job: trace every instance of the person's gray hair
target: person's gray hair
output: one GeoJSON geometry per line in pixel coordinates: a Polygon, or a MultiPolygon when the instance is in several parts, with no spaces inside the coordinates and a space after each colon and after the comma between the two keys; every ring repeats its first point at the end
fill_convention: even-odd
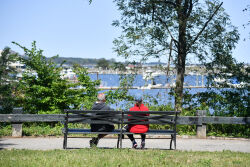
{"type": "Polygon", "coordinates": [[[97,100],[100,101],[105,101],[106,99],[105,98],[105,94],[103,93],[99,93],[97,97],[97,100]]]}

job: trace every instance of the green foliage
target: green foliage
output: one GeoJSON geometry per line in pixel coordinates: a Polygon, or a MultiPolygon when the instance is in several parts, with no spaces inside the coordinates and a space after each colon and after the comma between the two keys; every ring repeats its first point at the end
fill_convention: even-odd
{"type": "Polygon", "coordinates": [[[152,111],[173,111],[174,109],[172,105],[173,104],[168,104],[166,105],[156,105],[158,106],[153,105],[149,106],[149,110],[152,111]]]}
{"type": "MultiPolygon", "coordinates": [[[[134,98],[128,94],[129,90],[133,85],[136,74],[136,72],[129,74],[119,74],[119,88],[113,91],[113,90],[108,91],[107,94],[107,103],[115,104],[116,103],[120,102],[125,101],[126,106],[123,107],[127,109],[128,109],[128,107],[133,100],[134,98]]],[[[125,72],[126,68],[125,70],[124,64],[117,63],[112,67],[115,69],[123,70],[125,72]]]]}
{"type": "Polygon", "coordinates": [[[109,69],[109,65],[110,67],[109,62],[109,61],[104,58],[100,59],[97,61],[97,67],[104,69],[109,69]]]}
{"type": "Polygon", "coordinates": [[[68,107],[68,100],[66,96],[66,91],[68,87],[66,80],[62,79],[60,76],[61,67],[57,67],[57,65],[52,62],[51,59],[47,61],[45,57],[42,50],[36,48],[36,44],[35,40],[32,44],[32,48],[28,49],[24,47],[17,43],[12,42],[24,50],[25,56],[19,59],[27,66],[27,71],[23,74],[23,78],[20,82],[19,90],[24,94],[20,98],[21,104],[20,104],[23,108],[25,112],[32,113],[40,113],[38,114],[47,113],[61,113],[62,110],[68,107]]]}
{"type": "MultiPolygon", "coordinates": [[[[22,128],[22,135],[25,136],[37,136],[41,137],[56,136],[62,136],[62,130],[64,127],[64,125],[60,123],[31,123],[25,122],[27,123],[23,123],[22,128]]],[[[12,134],[12,127],[10,123],[0,123],[0,137],[9,136],[13,135],[12,134]]],[[[90,126],[85,124],[72,124],[70,123],[68,124],[69,128],[90,128],[90,126]]],[[[77,135],[80,136],[87,136],[85,135],[77,135]]]]}
{"type": "Polygon", "coordinates": [[[12,127],[10,123],[0,123],[0,137],[5,136],[11,136],[12,134],[12,127]]]}
{"type": "Polygon", "coordinates": [[[70,94],[69,99],[71,99],[71,106],[76,109],[90,109],[92,105],[96,99],[98,92],[97,86],[101,85],[100,84],[100,80],[92,81],[88,75],[87,70],[86,68],[83,68],[78,65],[74,65],[73,71],[75,72],[78,77],[78,82],[70,85],[74,88],[79,87],[79,89],[71,89],[69,90],[70,94]]]}
{"type": "Polygon", "coordinates": [[[56,124],[40,123],[27,123],[23,124],[23,135],[26,136],[60,136],[62,135],[62,131],[63,125],[59,124],[61,123],[56,124]]]}
{"type": "Polygon", "coordinates": [[[115,69],[119,69],[121,71],[126,71],[126,67],[125,66],[126,64],[125,63],[115,62],[111,65],[111,68],[117,70],[115,69]]]}
{"type": "Polygon", "coordinates": [[[31,50],[24,47],[17,43],[12,42],[17,45],[23,49],[25,53],[24,57],[20,57],[20,59],[27,67],[27,71],[23,74],[23,78],[20,82],[19,91],[22,93],[19,97],[20,106],[23,107],[23,110],[28,113],[50,114],[61,113],[65,109],[71,107],[76,109],[85,108],[85,109],[89,108],[96,98],[97,92],[96,86],[100,84],[100,81],[91,81],[86,69],[82,68],[78,65],[74,65],[74,71],[78,77],[78,83],[73,83],[61,77],[60,73],[62,69],[62,63],[59,67],[53,62],[53,58],[47,59],[43,55],[41,50],[36,48],[36,43],[37,42],[33,41],[31,50]]]}
{"type": "Polygon", "coordinates": [[[249,138],[250,136],[250,125],[230,125],[226,124],[212,125],[209,124],[207,127],[207,135],[210,136],[216,136],[233,137],[242,137],[249,138]]]}
{"type": "Polygon", "coordinates": [[[178,135],[182,135],[180,136],[184,135],[195,136],[196,134],[196,126],[194,125],[177,125],[177,131],[178,135]]]}
{"type": "Polygon", "coordinates": [[[11,113],[15,102],[15,98],[14,93],[15,95],[15,89],[17,84],[16,77],[15,77],[17,72],[16,69],[11,66],[10,65],[10,64],[15,62],[17,58],[17,54],[11,52],[10,48],[6,47],[2,52],[0,56],[0,113],[4,114],[5,113],[11,113]]]}
{"type": "Polygon", "coordinates": [[[109,90],[107,93],[107,103],[115,104],[116,103],[124,101],[127,106],[123,108],[128,108],[130,102],[133,101],[134,98],[128,94],[129,88],[132,87],[134,79],[134,75],[132,74],[127,74],[129,75],[124,74],[120,74],[120,84],[118,89],[114,90],[115,91],[109,90]]]}
{"type": "Polygon", "coordinates": [[[212,71],[208,76],[207,81],[207,85],[209,89],[207,92],[204,92],[197,95],[198,101],[199,104],[205,103],[210,109],[214,110],[214,115],[223,116],[227,115],[228,116],[236,116],[241,117],[250,116],[249,105],[250,100],[249,93],[249,77],[250,67],[242,63],[237,63],[234,59],[230,62],[228,61],[223,67],[218,65],[224,61],[225,60],[221,59],[211,63],[217,64],[219,67],[213,69],[211,64],[207,64],[207,69],[212,71]],[[217,83],[215,79],[220,79],[224,82],[217,83]],[[215,86],[216,88],[210,89],[215,86]],[[236,81],[238,83],[232,83],[236,81]]]}

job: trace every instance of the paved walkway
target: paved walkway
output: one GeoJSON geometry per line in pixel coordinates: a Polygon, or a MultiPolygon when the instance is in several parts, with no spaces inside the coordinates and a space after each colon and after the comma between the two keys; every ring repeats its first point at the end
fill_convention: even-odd
{"type": "MultiPolygon", "coordinates": [[[[218,139],[193,139],[177,138],[177,150],[200,151],[218,151],[229,150],[233,151],[246,152],[250,153],[250,139],[228,139],[224,140],[218,139]]],[[[27,137],[22,138],[0,138],[0,149],[22,149],[39,150],[43,150],[62,149],[63,137],[56,138],[56,137],[37,138],[27,137]]],[[[169,149],[169,139],[146,139],[146,149],[153,149],[151,148],[160,149],[169,149]]],[[[89,142],[90,138],[68,138],[68,147],[74,149],[85,148],[89,148],[89,142]]],[[[103,148],[116,148],[117,139],[111,138],[105,138],[100,140],[98,147],[103,148]]],[[[123,139],[123,148],[131,148],[131,142],[127,139],[123,139]]],[[[136,139],[139,145],[140,145],[140,139],[136,139]]]]}

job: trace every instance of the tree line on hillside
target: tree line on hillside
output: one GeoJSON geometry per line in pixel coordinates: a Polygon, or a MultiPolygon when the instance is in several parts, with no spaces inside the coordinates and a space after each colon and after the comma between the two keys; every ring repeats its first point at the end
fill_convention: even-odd
{"type": "Polygon", "coordinates": [[[101,62],[104,62],[105,60],[105,63],[108,62],[106,63],[111,64],[117,61],[114,60],[116,59],[108,59],[102,58],[98,59],[94,58],[81,58],[65,57],[55,57],[53,60],[54,63],[59,64],[63,63],[64,61],[64,64],[72,66],[75,64],[84,65],[96,65],[101,62]]]}
{"type": "MultiPolygon", "coordinates": [[[[134,64],[132,61],[132,63],[128,61],[122,62],[116,62],[116,60],[112,58],[111,59],[99,58],[101,59],[89,58],[82,58],[64,57],[58,57],[60,56],[53,58],[53,60],[52,61],[57,64],[62,64],[62,63],[66,65],[73,66],[74,64],[78,64],[81,66],[86,66],[91,65],[102,68],[103,69],[108,69],[114,67],[118,64],[122,64],[126,65],[130,64],[134,64]]],[[[151,65],[151,66],[154,65],[154,66],[161,65],[166,65],[166,63],[158,62],[149,62],[147,63],[142,63],[140,64],[151,65]]],[[[49,59],[48,57],[47,59],[49,59]]]]}

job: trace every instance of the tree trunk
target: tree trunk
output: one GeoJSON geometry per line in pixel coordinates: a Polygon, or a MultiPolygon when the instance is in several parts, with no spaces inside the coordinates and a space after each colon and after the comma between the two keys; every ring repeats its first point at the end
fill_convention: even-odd
{"type": "Polygon", "coordinates": [[[185,65],[186,53],[185,52],[181,52],[179,53],[178,54],[177,71],[176,81],[175,96],[175,110],[178,111],[182,111],[182,105],[183,93],[184,79],[185,69],[185,65]]]}
{"type": "Polygon", "coordinates": [[[176,4],[180,6],[178,8],[177,6],[178,17],[179,23],[178,21],[179,27],[178,48],[177,65],[176,63],[177,74],[176,79],[175,98],[175,110],[178,111],[182,111],[183,90],[184,80],[185,68],[186,54],[186,25],[187,23],[185,13],[183,7],[181,7],[181,4],[179,0],[179,3],[176,4]]]}

